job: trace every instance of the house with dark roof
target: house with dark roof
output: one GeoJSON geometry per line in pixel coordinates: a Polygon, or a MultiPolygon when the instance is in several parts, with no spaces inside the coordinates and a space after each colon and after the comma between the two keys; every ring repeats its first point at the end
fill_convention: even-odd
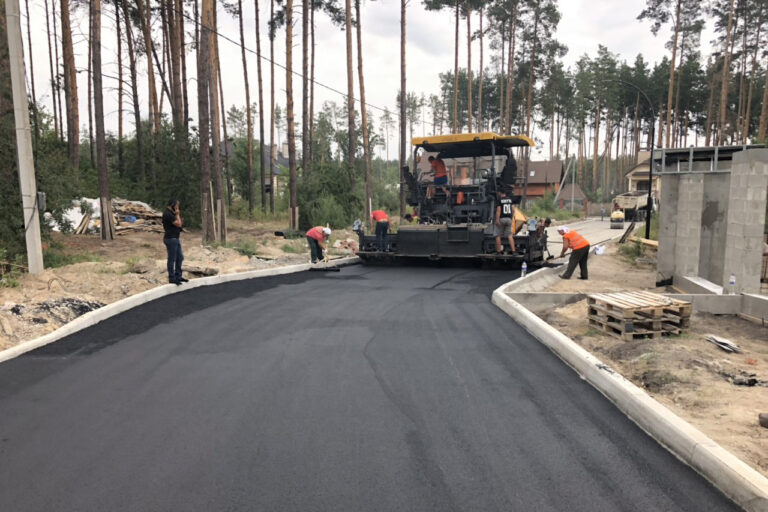
{"type": "MultiPolygon", "coordinates": [[[[531,161],[528,165],[528,176],[527,199],[535,199],[543,197],[549,193],[557,193],[564,173],[564,164],[562,160],[554,160],[550,161],[531,161]]],[[[515,187],[515,195],[523,195],[523,185],[521,179],[521,183],[515,187]]],[[[519,163],[520,173],[524,172],[524,164],[519,163]]]]}

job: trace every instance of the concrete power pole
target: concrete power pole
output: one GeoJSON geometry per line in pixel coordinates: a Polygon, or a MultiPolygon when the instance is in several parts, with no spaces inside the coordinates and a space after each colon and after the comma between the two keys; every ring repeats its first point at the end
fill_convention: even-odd
{"type": "Polygon", "coordinates": [[[20,185],[22,198],[29,273],[38,274],[43,272],[43,261],[39,215],[37,201],[37,193],[31,136],[23,54],[19,0],[5,0],[10,65],[16,134],[16,140],[20,185]]]}

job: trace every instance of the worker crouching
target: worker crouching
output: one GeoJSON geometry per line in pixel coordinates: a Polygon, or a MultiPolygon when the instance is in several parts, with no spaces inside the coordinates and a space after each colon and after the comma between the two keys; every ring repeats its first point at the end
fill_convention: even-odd
{"type": "Polygon", "coordinates": [[[331,235],[331,229],[327,227],[318,226],[310,229],[306,234],[307,240],[309,245],[311,256],[311,261],[313,264],[328,258],[323,251],[327,249],[325,244],[331,235]]]}
{"type": "Polygon", "coordinates": [[[572,250],[566,271],[559,276],[563,279],[570,279],[577,265],[580,267],[580,279],[588,280],[588,268],[587,263],[590,249],[590,245],[588,241],[575,231],[563,226],[560,226],[556,229],[563,239],[563,248],[560,257],[564,256],[568,249],[572,250]]]}
{"type": "Polygon", "coordinates": [[[377,249],[381,252],[388,252],[388,240],[389,222],[388,217],[385,211],[380,209],[371,212],[371,216],[372,222],[375,222],[375,230],[377,249]]]}

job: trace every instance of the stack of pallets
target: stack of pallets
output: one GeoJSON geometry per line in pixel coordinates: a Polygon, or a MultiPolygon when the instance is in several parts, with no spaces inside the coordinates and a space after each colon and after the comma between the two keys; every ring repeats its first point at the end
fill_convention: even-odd
{"type": "Polygon", "coordinates": [[[606,293],[591,294],[587,296],[589,325],[611,335],[627,341],[645,338],[658,338],[664,335],[679,334],[690,325],[691,303],[644,291],[634,291],[630,292],[606,293]]]}

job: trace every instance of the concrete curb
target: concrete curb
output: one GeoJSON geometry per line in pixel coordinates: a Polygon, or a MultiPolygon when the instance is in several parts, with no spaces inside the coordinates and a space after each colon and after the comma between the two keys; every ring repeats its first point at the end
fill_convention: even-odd
{"type": "MultiPolygon", "coordinates": [[[[0,363],[14,358],[25,353],[53,342],[138,306],[166,296],[204,286],[209,286],[236,281],[301,272],[310,269],[312,265],[307,263],[280,267],[213,276],[191,280],[181,286],[170,284],[156,287],[107,305],[103,307],[85,314],[64,325],[55,331],[35,339],[24,342],[0,352],[0,363]]],[[[344,266],[354,264],[360,261],[358,257],[349,257],[333,260],[334,266],[344,266]]]]}
{"type": "MultiPolygon", "coordinates": [[[[504,291],[510,283],[495,289],[491,301],[506,313],[551,350],[612,402],[642,429],[676,456],[703,476],[737,504],[749,512],[768,512],[768,479],[729,452],[613,370],[580,346],[508,296],[504,291]]],[[[540,270],[522,279],[540,280],[548,275],[536,276],[540,270]]]]}

